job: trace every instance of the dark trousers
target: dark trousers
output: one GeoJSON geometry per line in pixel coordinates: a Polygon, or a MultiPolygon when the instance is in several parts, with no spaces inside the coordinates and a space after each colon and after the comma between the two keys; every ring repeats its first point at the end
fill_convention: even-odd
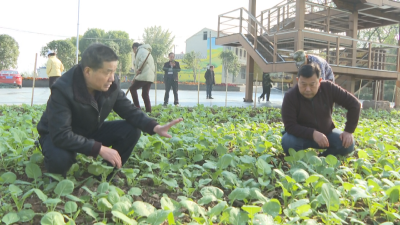
{"type": "MultiPolygon", "coordinates": [[[[286,155],[289,155],[289,149],[292,148],[296,151],[308,149],[308,148],[321,149],[317,143],[313,140],[301,138],[295,136],[288,133],[285,133],[282,138],[282,147],[286,155]]],[[[354,145],[355,143],[353,139],[353,143],[349,148],[344,148],[342,142],[340,138],[341,131],[337,129],[333,129],[331,133],[326,136],[329,142],[330,147],[325,150],[321,155],[326,157],[328,154],[335,155],[346,155],[350,153],[354,150],[354,145]]]]}
{"type": "Polygon", "coordinates": [[[51,88],[51,86],[55,83],[58,78],[60,78],[60,76],[51,76],[53,77],[49,77],[49,88],[51,88]]]}
{"type": "Polygon", "coordinates": [[[145,105],[146,111],[147,112],[151,113],[151,104],[149,94],[150,88],[152,84],[152,82],[144,81],[139,81],[135,80],[133,84],[130,88],[130,90],[133,102],[136,107],[140,108],[139,100],[138,98],[137,89],[142,88],[142,97],[145,105]]]}
{"type": "Polygon", "coordinates": [[[169,93],[172,87],[173,90],[174,98],[174,105],[178,105],[179,104],[178,95],[178,81],[174,81],[173,79],[167,78],[164,83],[165,83],[165,89],[164,104],[168,104],[169,98],[169,93]]]}
{"type": "Polygon", "coordinates": [[[271,89],[270,87],[265,87],[264,89],[263,87],[263,92],[260,97],[260,98],[264,99],[265,94],[267,97],[267,101],[269,101],[271,89]]]}
{"type": "Polygon", "coordinates": [[[212,95],[211,93],[212,91],[212,86],[214,85],[210,84],[207,84],[206,86],[206,90],[207,98],[210,97],[211,99],[212,95]]]}
{"type": "MultiPolygon", "coordinates": [[[[116,150],[117,150],[121,158],[123,165],[128,160],[141,134],[140,130],[134,127],[124,120],[105,122],[92,136],[88,137],[102,143],[103,146],[111,147],[116,150]]],[[[50,173],[60,174],[66,177],[66,174],[70,168],[76,161],[76,157],[77,153],[66,149],[55,147],[50,136],[51,135],[44,135],[39,139],[44,157],[44,161],[46,169],[50,173]]],[[[111,164],[107,162],[108,166],[112,166],[111,164]]]]}

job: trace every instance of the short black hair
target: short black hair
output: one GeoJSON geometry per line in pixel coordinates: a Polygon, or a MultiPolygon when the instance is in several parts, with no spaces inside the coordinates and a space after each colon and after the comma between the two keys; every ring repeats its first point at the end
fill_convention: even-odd
{"type": "Polygon", "coordinates": [[[55,56],[57,54],[53,53],[49,53],[51,54],[48,54],[48,56],[55,56]]]}
{"type": "Polygon", "coordinates": [[[138,48],[138,47],[142,45],[141,44],[137,42],[135,42],[134,44],[133,42],[132,49],[135,47],[138,48]]]}
{"type": "Polygon", "coordinates": [[[103,64],[103,62],[107,62],[118,61],[118,57],[116,53],[109,47],[105,45],[98,43],[94,43],[89,46],[83,53],[81,58],[81,62],[82,70],[86,68],[87,67],[91,68],[95,70],[102,68],[103,64]]]}
{"type": "Polygon", "coordinates": [[[167,55],[170,56],[172,54],[176,55],[174,54],[176,53],[171,52],[167,55]]]}
{"type": "Polygon", "coordinates": [[[211,64],[210,68],[214,68],[213,64],[212,66],[211,64]]]}
{"type": "Polygon", "coordinates": [[[297,76],[298,77],[303,76],[301,77],[309,78],[316,74],[317,78],[320,78],[321,71],[319,67],[316,63],[310,63],[312,64],[307,64],[302,66],[299,70],[297,76]]]}

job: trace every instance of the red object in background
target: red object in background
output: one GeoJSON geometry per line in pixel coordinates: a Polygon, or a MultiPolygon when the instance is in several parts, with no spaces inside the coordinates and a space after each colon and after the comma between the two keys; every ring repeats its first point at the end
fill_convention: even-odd
{"type": "Polygon", "coordinates": [[[18,86],[20,89],[22,86],[22,78],[18,71],[14,70],[3,70],[1,71],[0,72],[0,83],[10,84],[16,86],[18,86]]]}

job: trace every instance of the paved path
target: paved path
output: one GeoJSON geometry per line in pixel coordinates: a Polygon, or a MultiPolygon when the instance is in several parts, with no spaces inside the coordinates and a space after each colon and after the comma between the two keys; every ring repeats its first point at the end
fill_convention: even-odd
{"type": "MultiPolygon", "coordinates": [[[[31,104],[32,88],[12,89],[0,88],[0,105],[6,104],[7,105],[12,105],[31,104]]],[[[212,93],[214,99],[210,100],[206,99],[206,95],[205,91],[200,91],[200,104],[207,106],[225,106],[225,92],[219,92],[215,91],[212,93]]],[[[228,92],[228,97],[227,106],[234,107],[253,107],[255,103],[247,103],[243,102],[245,92],[228,92]]],[[[180,106],[190,106],[188,107],[196,106],[198,101],[198,96],[197,91],[185,91],[181,90],[178,92],[179,98],[180,106]]],[[[283,96],[281,91],[276,89],[272,89],[269,103],[264,102],[258,103],[257,101],[257,107],[273,107],[280,108],[282,103],[283,96]]],[[[47,101],[50,94],[49,88],[35,88],[34,93],[34,99],[33,104],[46,104],[47,101]]],[[[157,104],[162,104],[164,97],[164,90],[157,90],[157,104]]],[[[152,105],[155,105],[155,91],[150,89],[150,98],[152,105]]],[[[141,97],[141,90],[138,91],[141,107],[145,107],[141,97]]],[[[173,94],[171,89],[169,103],[173,104],[173,94]]],[[[260,95],[261,88],[257,87],[257,96],[260,95]]],[[[129,93],[128,97],[131,101],[131,96],[129,93]]]]}

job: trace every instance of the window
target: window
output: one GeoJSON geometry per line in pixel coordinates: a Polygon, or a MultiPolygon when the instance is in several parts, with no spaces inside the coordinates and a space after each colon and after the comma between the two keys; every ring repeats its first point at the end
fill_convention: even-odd
{"type": "Polygon", "coordinates": [[[205,31],[203,33],[203,40],[207,40],[207,33],[209,32],[205,31]]]}
{"type": "Polygon", "coordinates": [[[242,56],[242,49],[240,49],[240,59],[242,56]]]}
{"type": "Polygon", "coordinates": [[[246,67],[241,67],[241,72],[240,70],[241,75],[241,79],[245,79],[246,77],[246,67]]]}
{"type": "Polygon", "coordinates": [[[246,51],[244,49],[244,57],[246,57],[246,51]]]}
{"type": "Polygon", "coordinates": [[[238,48],[236,48],[236,54],[238,57],[238,48]]]}

